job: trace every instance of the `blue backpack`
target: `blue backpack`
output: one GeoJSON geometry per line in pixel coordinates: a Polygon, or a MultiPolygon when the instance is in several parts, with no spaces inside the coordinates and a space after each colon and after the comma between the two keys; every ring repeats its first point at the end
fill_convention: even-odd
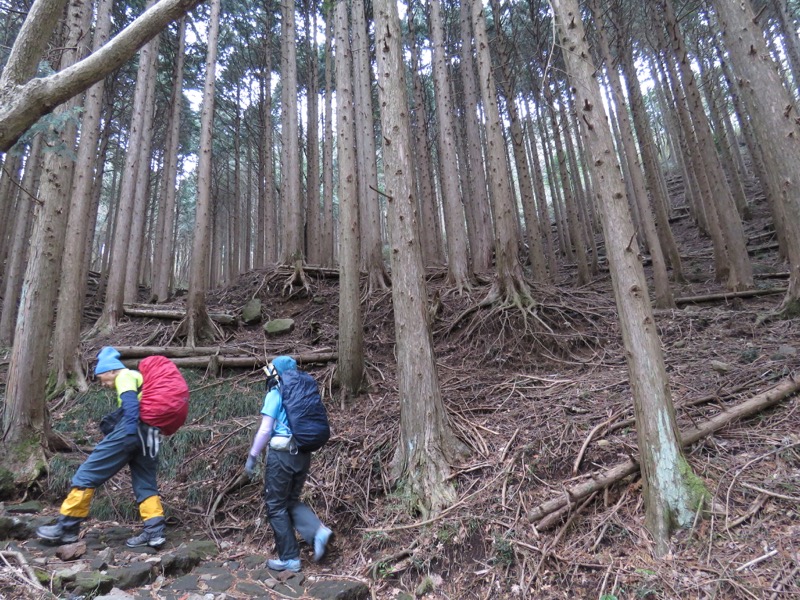
{"type": "Polygon", "coordinates": [[[280,390],[283,406],[286,412],[292,434],[299,450],[303,452],[313,452],[324,446],[330,437],[330,429],[326,410],[320,396],[316,381],[306,372],[295,370],[287,370],[280,377],[280,390]]]}

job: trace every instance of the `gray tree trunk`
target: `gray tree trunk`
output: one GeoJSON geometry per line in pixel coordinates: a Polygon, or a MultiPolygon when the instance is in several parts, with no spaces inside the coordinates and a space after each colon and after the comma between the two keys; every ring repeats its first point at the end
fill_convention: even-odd
{"type": "Polygon", "coordinates": [[[459,293],[471,288],[467,236],[464,209],[461,196],[457,166],[456,139],[452,109],[454,105],[450,89],[446,51],[444,44],[444,30],[441,15],[441,6],[439,0],[431,0],[429,13],[433,56],[432,61],[438,129],[438,155],[446,238],[448,272],[447,281],[459,293]]]}
{"type": "MultiPolygon", "coordinates": [[[[74,167],[73,156],[77,132],[73,121],[68,120],[60,133],[45,141],[42,180],[38,196],[42,203],[35,220],[23,283],[8,373],[2,437],[8,459],[23,462],[13,470],[21,481],[30,481],[39,474],[42,458],[42,446],[48,442],[50,428],[47,416],[46,395],[47,378],[43,376],[48,362],[52,327],[58,292],[62,257],[69,213],[69,197],[74,167]],[[29,444],[30,456],[22,459],[18,448],[10,450],[20,444],[29,444]]],[[[83,33],[84,11],[91,9],[83,0],[72,0],[67,8],[65,45],[60,67],[66,69],[78,60],[79,42],[83,33]]],[[[78,100],[74,99],[58,108],[58,114],[69,113],[77,106],[78,100]]]]}
{"type": "Polygon", "coordinates": [[[173,76],[173,86],[168,123],[167,145],[165,149],[164,177],[162,184],[162,195],[156,232],[154,264],[154,279],[153,292],[157,302],[165,302],[169,297],[171,288],[170,283],[174,267],[174,255],[172,243],[172,233],[175,223],[178,159],[177,154],[179,143],[180,121],[182,98],[185,44],[186,18],[181,18],[178,31],[178,45],[173,76]]]}
{"type": "Polygon", "coordinates": [[[362,317],[360,301],[360,241],[358,181],[356,158],[356,130],[353,81],[351,70],[353,66],[353,54],[350,46],[347,2],[336,2],[335,7],[335,26],[336,46],[335,50],[337,103],[337,142],[339,174],[339,284],[340,288],[339,311],[338,371],[341,387],[341,402],[343,406],[360,391],[364,369],[363,334],[362,317]]]}
{"type": "Polygon", "coordinates": [[[211,203],[212,129],[214,110],[215,74],[217,61],[220,15],[220,0],[212,0],[208,28],[208,47],[205,66],[205,80],[201,113],[196,211],[189,277],[189,286],[186,304],[187,308],[186,316],[179,329],[179,333],[186,336],[186,346],[194,347],[215,337],[215,329],[206,309],[206,292],[208,285],[208,272],[211,237],[212,209],[211,203]]]}
{"type": "Polygon", "coordinates": [[[471,15],[476,47],[479,82],[486,122],[486,154],[488,159],[487,172],[491,198],[493,203],[496,281],[484,302],[491,302],[497,299],[513,305],[528,305],[534,302],[523,274],[519,256],[519,223],[510,176],[502,122],[500,118],[483,7],[479,0],[463,0],[471,3],[471,15]]]}
{"type": "Polygon", "coordinates": [[[7,214],[15,214],[12,222],[11,241],[6,268],[0,314],[0,346],[8,347],[13,344],[16,319],[29,248],[31,225],[34,210],[40,201],[37,195],[41,173],[42,151],[41,153],[42,135],[36,135],[31,146],[27,158],[16,211],[7,214]]]}
{"type": "Polygon", "coordinates": [[[492,221],[490,204],[488,193],[480,125],[478,118],[480,96],[476,79],[473,53],[471,17],[469,3],[461,1],[459,18],[461,39],[461,79],[465,112],[464,121],[466,142],[465,147],[467,158],[465,167],[468,190],[464,195],[467,217],[468,233],[473,273],[488,273],[491,268],[493,248],[492,243],[492,221]]]}
{"type": "Polygon", "coordinates": [[[765,168],[774,173],[780,184],[779,204],[784,213],[772,215],[775,220],[783,218],[785,226],[790,278],[789,286],[779,311],[789,318],[800,314],[800,127],[797,122],[798,114],[778,75],[769,63],[768,51],[758,29],[754,25],[754,16],[749,4],[733,4],[714,0],[713,5],[723,31],[723,39],[730,57],[731,66],[736,76],[736,82],[748,111],[753,130],[764,157],[765,168]]]}
{"type": "Polygon", "coordinates": [[[393,462],[394,475],[410,494],[424,518],[450,505],[457,498],[450,480],[450,467],[460,450],[458,441],[449,427],[440,389],[429,322],[424,268],[416,223],[416,201],[410,179],[412,146],[410,141],[400,24],[395,3],[390,0],[375,0],[375,10],[379,100],[381,109],[386,186],[389,203],[389,220],[392,233],[390,253],[393,277],[392,296],[395,323],[398,385],[401,405],[399,441],[393,462]]]}
{"type": "Polygon", "coordinates": [[[295,37],[296,33],[294,0],[283,0],[281,4],[281,33],[282,37],[281,70],[281,85],[282,89],[281,102],[282,129],[281,184],[282,244],[281,255],[283,264],[304,263],[303,204],[300,192],[299,139],[297,92],[297,63],[295,37]]]}
{"type": "Polygon", "coordinates": [[[329,267],[335,264],[334,239],[333,193],[333,121],[334,117],[332,108],[333,84],[332,44],[333,32],[333,11],[329,8],[326,13],[325,72],[325,125],[323,147],[323,201],[321,265],[329,267]]]}
{"type": "MultiPolygon", "coordinates": [[[[84,300],[84,284],[88,269],[87,244],[90,228],[94,226],[95,220],[90,218],[94,197],[96,176],[95,169],[105,84],[101,81],[87,90],[81,119],[80,140],[76,162],[77,166],[71,194],[71,201],[64,252],[61,268],[61,289],[59,295],[52,352],[56,374],[56,386],[64,386],[72,377],[76,387],[82,391],[88,388],[80,350],[80,330],[84,300]]],[[[103,0],[98,3],[92,51],[96,51],[108,41],[111,25],[111,0],[103,0]]],[[[85,12],[85,22],[91,18],[91,9],[85,12]]],[[[88,23],[83,23],[84,30],[89,30],[88,23]]]]}
{"type": "Polygon", "coordinates": [[[590,55],[583,28],[577,0],[552,0],[567,70],[581,115],[581,128],[588,152],[594,158],[595,192],[600,204],[607,251],[630,375],[644,492],[647,526],[654,538],[658,556],[668,553],[670,535],[676,527],[689,528],[707,495],[701,480],[694,475],[682,452],[661,346],[646,289],[644,271],[638,256],[631,219],[624,197],[625,192],[614,150],[607,117],[603,112],[602,96],[591,62],[585,59],[590,55]]]}
{"type": "Polygon", "coordinates": [[[371,67],[367,23],[365,17],[363,0],[352,0],[352,22],[351,27],[353,50],[353,80],[354,84],[359,186],[362,267],[368,274],[368,291],[385,290],[388,286],[388,279],[383,260],[381,232],[381,202],[376,191],[378,186],[371,82],[373,78],[371,67]]]}

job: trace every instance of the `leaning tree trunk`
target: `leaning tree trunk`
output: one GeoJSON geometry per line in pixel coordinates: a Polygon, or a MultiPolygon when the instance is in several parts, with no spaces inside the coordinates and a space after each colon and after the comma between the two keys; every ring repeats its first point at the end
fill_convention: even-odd
{"type": "MultiPolygon", "coordinates": [[[[47,77],[34,79],[25,83],[26,79],[0,80],[0,152],[7,151],[27,129],[31,127],[40,117],[52,111],[55,107],[83,91],[124,64],[149,40],[160,32],[168,23],[184,14],[199,4],[200,0],[161,0],[136,19],[101,49],[72,66],[47,77]]],[[[32,9],[26,18],[26,23],[39,20],[43,16],[32,9]]],[[[55,5],[49,0],[42,0],[41,4],[58,14],[60,10],[51,8],[55,5]]],[[[19,37],[14,46],[25,46],[30,40],[19,37]]],[[[39,33],[48,39],[47,33],[39,33]]]]}
{"type": "Polygon", "coordinates": [[[643,267],[639,259],[632,222],[625,198],[625,187],[622,181],[599,85],[595,78],[577,0],[552,0],[567,72],[581,117],[581,130],[589,156],[593,157],[594,189],[601,211],[609,264],[626,352],[633,396],[648,529],[655,539],[657,555],[668,553],[670,536],[675,527],[690,527],[707,493],[683,456],[660,343],[648,295],[643,267]]]}
{"type": "Polygon", "coordinates": [[[612,96],[616,107],[624,152],[628,163],[628,171],[631,177],[630,183],[643,227],[652,260],[655,303],[656,308],[674,308],[675,306],[669,282],[664,255],[656,229],[655,221],[646,190],[643,169],[635,143],[627,109],[621,81],[614,64],[601,16],[596,0],[591,0],[590,5],[594,20],[598,28],[598,40],[611,86],[612,96]]]}
{"type": "Polygon", "coordinates": [[[755,18],[749,4],[725,2],[714,0],[713,4],[723,32],[723,37],[741,96],[747,108],[755,137],[763,155],[765,168],[773,172],[779,183],[779,203],[784,215],[773,215],[776,219],[782,216],[786,231],[786,243],[790,274],[789,286],[778,313],[790,318],[800,314],[800,129],[797,110],[770,61],[769,54],[760,31],[754,24],[755,18]]]}
{"type": "Polygon", "coordinates": [[[206,303],[210,241],[211,207],[212,129],[214,110],[215,75],[217,59],[220,13],[220,0],[212,0],[209,22],[204,92],[201,113],[196,211],[187,302],[187,314],[179,329],[179,333],[186,336],[186,345],[192,347],[215,337],[215,328],[208,314],[206,303]]]}
{"type": "Polygon", "coordinates": [[[386,184],[391,234],[392,295],[395,323],[398,385],[401,404],[400,435],[394,461],[395,474],[411,494],[424,518],[443,509],[455,500],[455,491],[450,481],[450,465],[460,451],[459,443],[448,424],[437,375],[432,336],[427,315],[427,296],[425,273],[416,225],[416,204],[409,174],[412,167],[404,66],[402,60],[401,30],[396,5],[392,0],[375,0],[375,7],[378,86],[381,112],[386,184]]]}
{"type": "MultiPolygon", "coordinates": [[[[50,427],[47,415],[46,394],[47,378],[43,375],[47,370],[52,325],[58,292],[60,271],[69,212],[69,194],[65,191],[71,189],[74,164],[70,156],[75,146],[77,131],[74,123],[68,120],[59,135],[51,135],[46,143],[42,180],[39,196],[42,203],[35,222],[23,285],[8,373],[2,436],[5,460],[20,482],[32,482],[43,469],[43,446],[49,442],[50,427]]],[[[90,7],[81,0],[71,0],[66,19],[68,31],[61,66],[66,69],[76,61],[84,14],[90,7]]],[[[78,104],[76,99],[58,108],[57,113],[66,115],[78,104]]]]}
{"type": "Polygon", "coordinates": [[[363,333],[359,286],[360,272],[360,237],[358,195],[358,182],[355,147],[356,141],[353,81],[351,71],[353,60],[349,39],[349,22],[346,2],[340,1],[335,4],[335,23],[336,47],[335,51],[337,94],[337,143],[339,170],[340,233],[339,274],[340,295],[339,304],[339,315],[338,370],[342,393],[341,400],[344,406],[361,388],[364,368],[363,333]]]}

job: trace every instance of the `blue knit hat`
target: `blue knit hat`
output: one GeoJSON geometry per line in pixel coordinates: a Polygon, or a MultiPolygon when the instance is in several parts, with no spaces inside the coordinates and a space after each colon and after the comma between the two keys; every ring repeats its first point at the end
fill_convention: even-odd
{"type": "Polygon", "coordinates": [[[272,360],[272,364],[279,375],[283,374],[285,371],[294,370],[297,368],[297,364],[295,360],[291,357],[286,355],[281,355],[272,360]]]}
{"type": "Polygon", "coordinates": [[[96,367],[94,372],[96,376],[106,372],[119,369],[126,369],[125,365],[120,360],[120,353],[115,348],[106,346],[102,348],[98,354],[96,367]]]}

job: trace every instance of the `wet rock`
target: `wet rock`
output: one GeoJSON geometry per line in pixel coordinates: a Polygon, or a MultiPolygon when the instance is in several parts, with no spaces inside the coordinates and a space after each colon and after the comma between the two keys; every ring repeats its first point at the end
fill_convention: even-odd
{"type": "Polygon", "coordinates": [[[90,564],[91,568],[98,571],[104,570],[114,564],[115,557],[112,548],[108,547],[105,547],[97,553],[97,554],[92,560],[90,564]]]}
{"type": "Polygon", "coordinates": [[[71,582],[75,580],[78,573],[88,571],[90,568],[89,564],[85,562],[78,562],[65,569],[60,569],[53,574],[54,578],[62,582],[71,582]]]}
{"type": "Polygon", "coordinates": [[[40,513],[44,506],[38,501],[30,501],[21,504],[13,505],[6,505],[5,508],[6,512],[10,513],[31,514],[40,513]]]}
{"type": "Polygon", "coordinates": [[[253,582],[244,581],[236,584],[235,591],[240,594],[252,599],[261,598],[269,598],[267,590],[263,586],[253,582]]]}
{"type": "Polygon", "coordinates": [[[86,553],[87,549],[86,543],[82,541],[80,541],[73,543],[59,546],[56,552],[57,557],[66,562],[78,559],[86,553]]]}
{"type": "Polygon", "coordinates": [[[128,589],[142,586],[151,582],[155,577],[152,564],[145,562],[140,563],[133,563],[128,566],[108,570],[107,574],[114,578],[116,587],[123,589],[128,589]]]}
{"type": "Polygon", "coordinates": [[[72,591],[74,595],[103,594],[109,593],[114,586],[114,580],[111,576],[97,572],[88,571],[76,574],[75,581],[65,586],[72,591]]]}
{"type": "Polygon", "coordinates": [[[163,570],[166,575],[179,575],[190,571],[204,559],[210,556],[216,556],[217,552],[217,546],[213,541],[205,540],[197,540],[180,546],[173,554],[169,554],[162,556],[162,564],[163,570]]]}
{"type": "Polygon", "coordinates": [[[134,600],[134,596],[122,590],[115,587],[111,589],[109,593],[101,596],[96,596],[94,600],[134,600]]]}
{"type": "Polygon", "coordinates": [[[0,540],[14,539],[21,540],[28,539],[34,535],[33,528],[27,520],[9,516],[0,516],[0,540]]]}
{"type": "Polygon", "coordinates": [[[249,570],[252,569],[260,568],[266,563],[267,557],[263,555],[254,554],[242,558],[241,563],[244,568],[249,570]]]}
{"type": "Polygon", "coordinates": [[[369,597],[369,588],[363,583],[350,580],[327,580],[317,582],[313,584],[306,590],[306,594],[314,598],[322,600],[362,600],[369,597]]]}
{"type": "Polygon", "coordinates": [[[219,592],[227,591],[234,584],[234,577],[230,572],[224,571],[226,572],[214,573],[209,573],[201,572],[198,578],[207,585],[209,589],[219,592]]]}

